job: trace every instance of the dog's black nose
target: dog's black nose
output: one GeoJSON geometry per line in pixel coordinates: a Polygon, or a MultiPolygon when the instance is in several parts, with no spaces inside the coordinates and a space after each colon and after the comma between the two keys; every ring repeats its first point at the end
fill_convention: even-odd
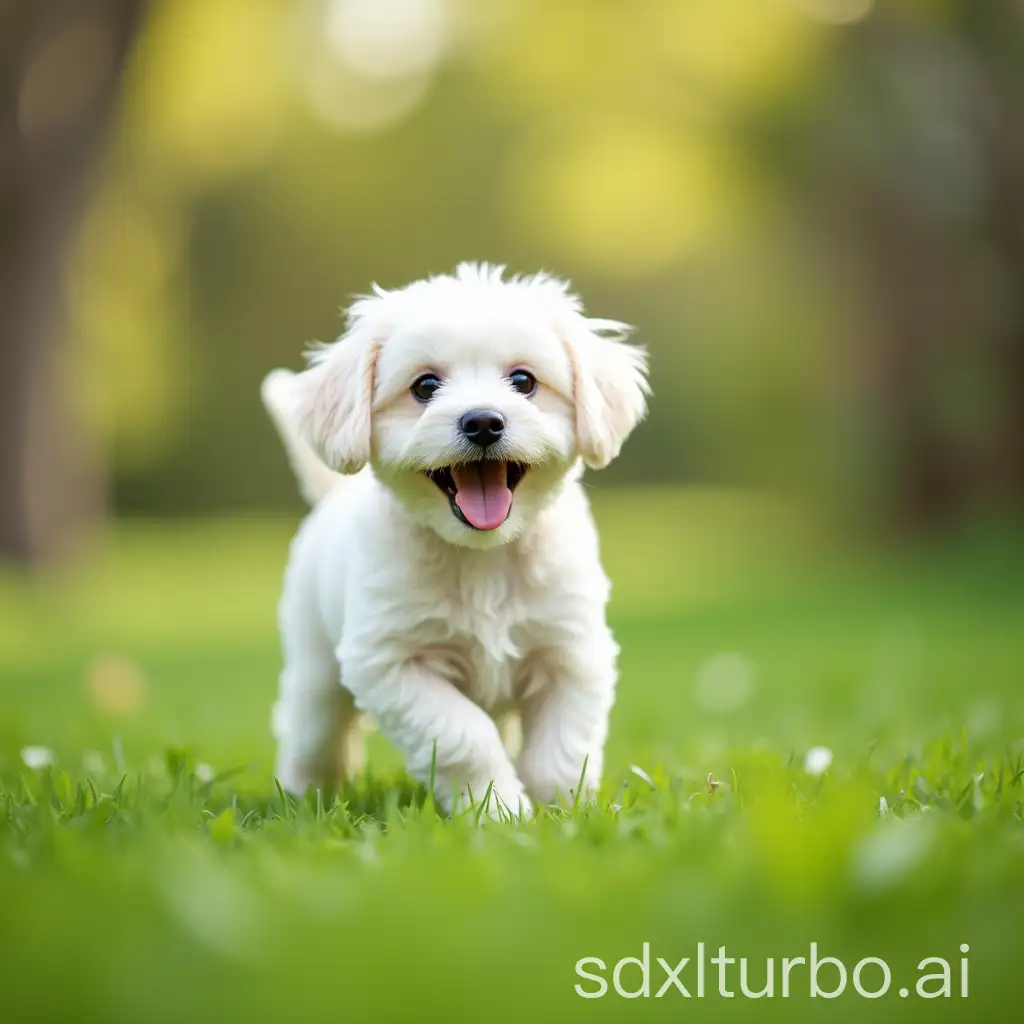
{"type": "Polygon", "coordinates": [[[505,421],[502,415],[496,411],[483,409],[477,409],[464,413],[459,422],[460,428],[465,437],[474,444],[485,447],[497,442],[501,438],[505,425],[505,421]]]}

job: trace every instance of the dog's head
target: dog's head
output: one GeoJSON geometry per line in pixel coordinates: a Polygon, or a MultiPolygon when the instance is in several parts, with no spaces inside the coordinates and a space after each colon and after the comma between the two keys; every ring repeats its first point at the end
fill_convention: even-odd
{"type": "Polygon", "coordinates": [[[358,299],[349,310],[347,329],[338,341],[312,351],[309,368],[297,378],[299,428],[327,465],[351,474],[367,463],[413,517],[453,544],[487,548],[513,539],[555,493],[580,460],[594,469],[608,465],[645,412],[647,389],[645,352],[623,342],[629,328],[619,322],[587,318],[565,284],[544,274],[503,280],[501,268],[463,264],[452,274],[358,299]]]}

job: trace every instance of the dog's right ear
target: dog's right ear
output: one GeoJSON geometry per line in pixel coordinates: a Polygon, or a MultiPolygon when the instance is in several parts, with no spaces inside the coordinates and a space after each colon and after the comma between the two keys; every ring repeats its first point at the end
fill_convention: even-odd
{"type": "Polygon", "coordinates": [[[358,323],[337,341],[314,349],[310,354],[310,367],[294,378],[297,427],[311,447],[330,468],[345,474],[357,473],[371,457],[371,428],[375,370],[380,343],[368,329],[368,325],[358,323]]]}
{"type": "Polygon", "coordinates": [[[646,413],[646,397],[650,391],[647,379],[647,357],[644,349],[624,343],[630,329],[627,325],[614,321],[586,318],[575,311],[561,323],[561,334],[573,369],[577,444],[585,465],[594,469],[604,468],[617,456],[625,440],[646,413]]]}

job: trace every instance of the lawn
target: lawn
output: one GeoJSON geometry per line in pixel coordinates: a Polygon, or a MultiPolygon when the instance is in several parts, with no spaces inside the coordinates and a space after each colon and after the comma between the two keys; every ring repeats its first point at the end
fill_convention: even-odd
{"type": "MultiPolygon", "coordinates": [[[[728,493],[594,494],[613,591],[612,621],[624,652],[600,807],[552,809],[521,825],[440,819],[379,735],[372,734],[370,774],[353,791],[300,804],[282,797],[271,780],[270,708],[278,663],[274,605],[293,520],[121,525],[74,573],[34,585],[0,580],[0,1020],[104,1022],[657,1019],[1006,1020],[1024,993],[1019,933],[1024,903],[1024,546],[989,533],[914,552],[853,547],[777,502],[728,493]],[[818,957],[839,957],[849,977],[842,996],[810,998],[810,966],[794,964],[783,995],[782,958],[809,957],[812,942],[818,957]],[[623,957],[642,957],[648,943],[650,997],[626,999],[615,992],[612,966],[623,957]],[[886,994],[870,1002],[853,991],[853,967],[866,956],[883,959],[892,978],[886,994]],[[950,996],[927,999],[917,992],[920,962],[931,956],[950,962],[950,996]],[[771,999],[740,994],[741,956],[749,991],[775,981],[771,999]],[[698,996],[699,942],[705,945],[704,995],[698,996]],[[665,973],[686,956],[676,987],[665,973]],[[736,964],[710,963],[721,945],[736,964]]],[[[858,976],[866,992],[882,986],[883,967],[870,962],[858,976]]],[[[639,990],[643,971],[634,963],[620,971],[620,988],[639,990]]],[[[820,988],[835,988],[839,967],[820,966],[820,988]]]]}

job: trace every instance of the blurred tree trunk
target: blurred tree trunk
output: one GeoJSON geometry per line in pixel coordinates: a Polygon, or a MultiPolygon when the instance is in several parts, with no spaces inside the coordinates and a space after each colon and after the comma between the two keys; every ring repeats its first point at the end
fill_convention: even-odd
{"type": "Polygon", "coordinates": [[[1024,9],[1019,2],[1007,10],[988,3],[976,11],[971,33],[978,63],[984,62],[993,77],[992,93],[999,101],[993,116],[986,119],[980,132],[991,158],[992,172],[990,229],[1007,275],[1007,292],[1011,299],[1006,335],[1000,345],[1002,394],[1006,414],[997,455],[999,471],[1009,490],[1015,511],[1024,513],[1024,9]]]}
{"type": "Polygon", "coordinates": [[[68,325],[65,308],[65,273],[68,251],[85,206],[91,169],[117,99],[121,72],[143,16],[147,0],[0,0],[0,557],[28,566],[57,559],[105,509],[105,486],[98,452],[76,419],[70,376],[68,325]]]}
{"type": "Polygon", "coordinates": [[[942,34],[882,13],[857,29],[823,137],[825,210],[862,280],[870,322],[850,361],[857,369],[849,390],[858,406],[856,417],[875,452],[874,464],[885,466],[879,510],[888,524],[918,533],[995,509],[1020,514],[1024,509],[1024,11],[1020,5],[981,0],[964,6],[942,34]]]}

